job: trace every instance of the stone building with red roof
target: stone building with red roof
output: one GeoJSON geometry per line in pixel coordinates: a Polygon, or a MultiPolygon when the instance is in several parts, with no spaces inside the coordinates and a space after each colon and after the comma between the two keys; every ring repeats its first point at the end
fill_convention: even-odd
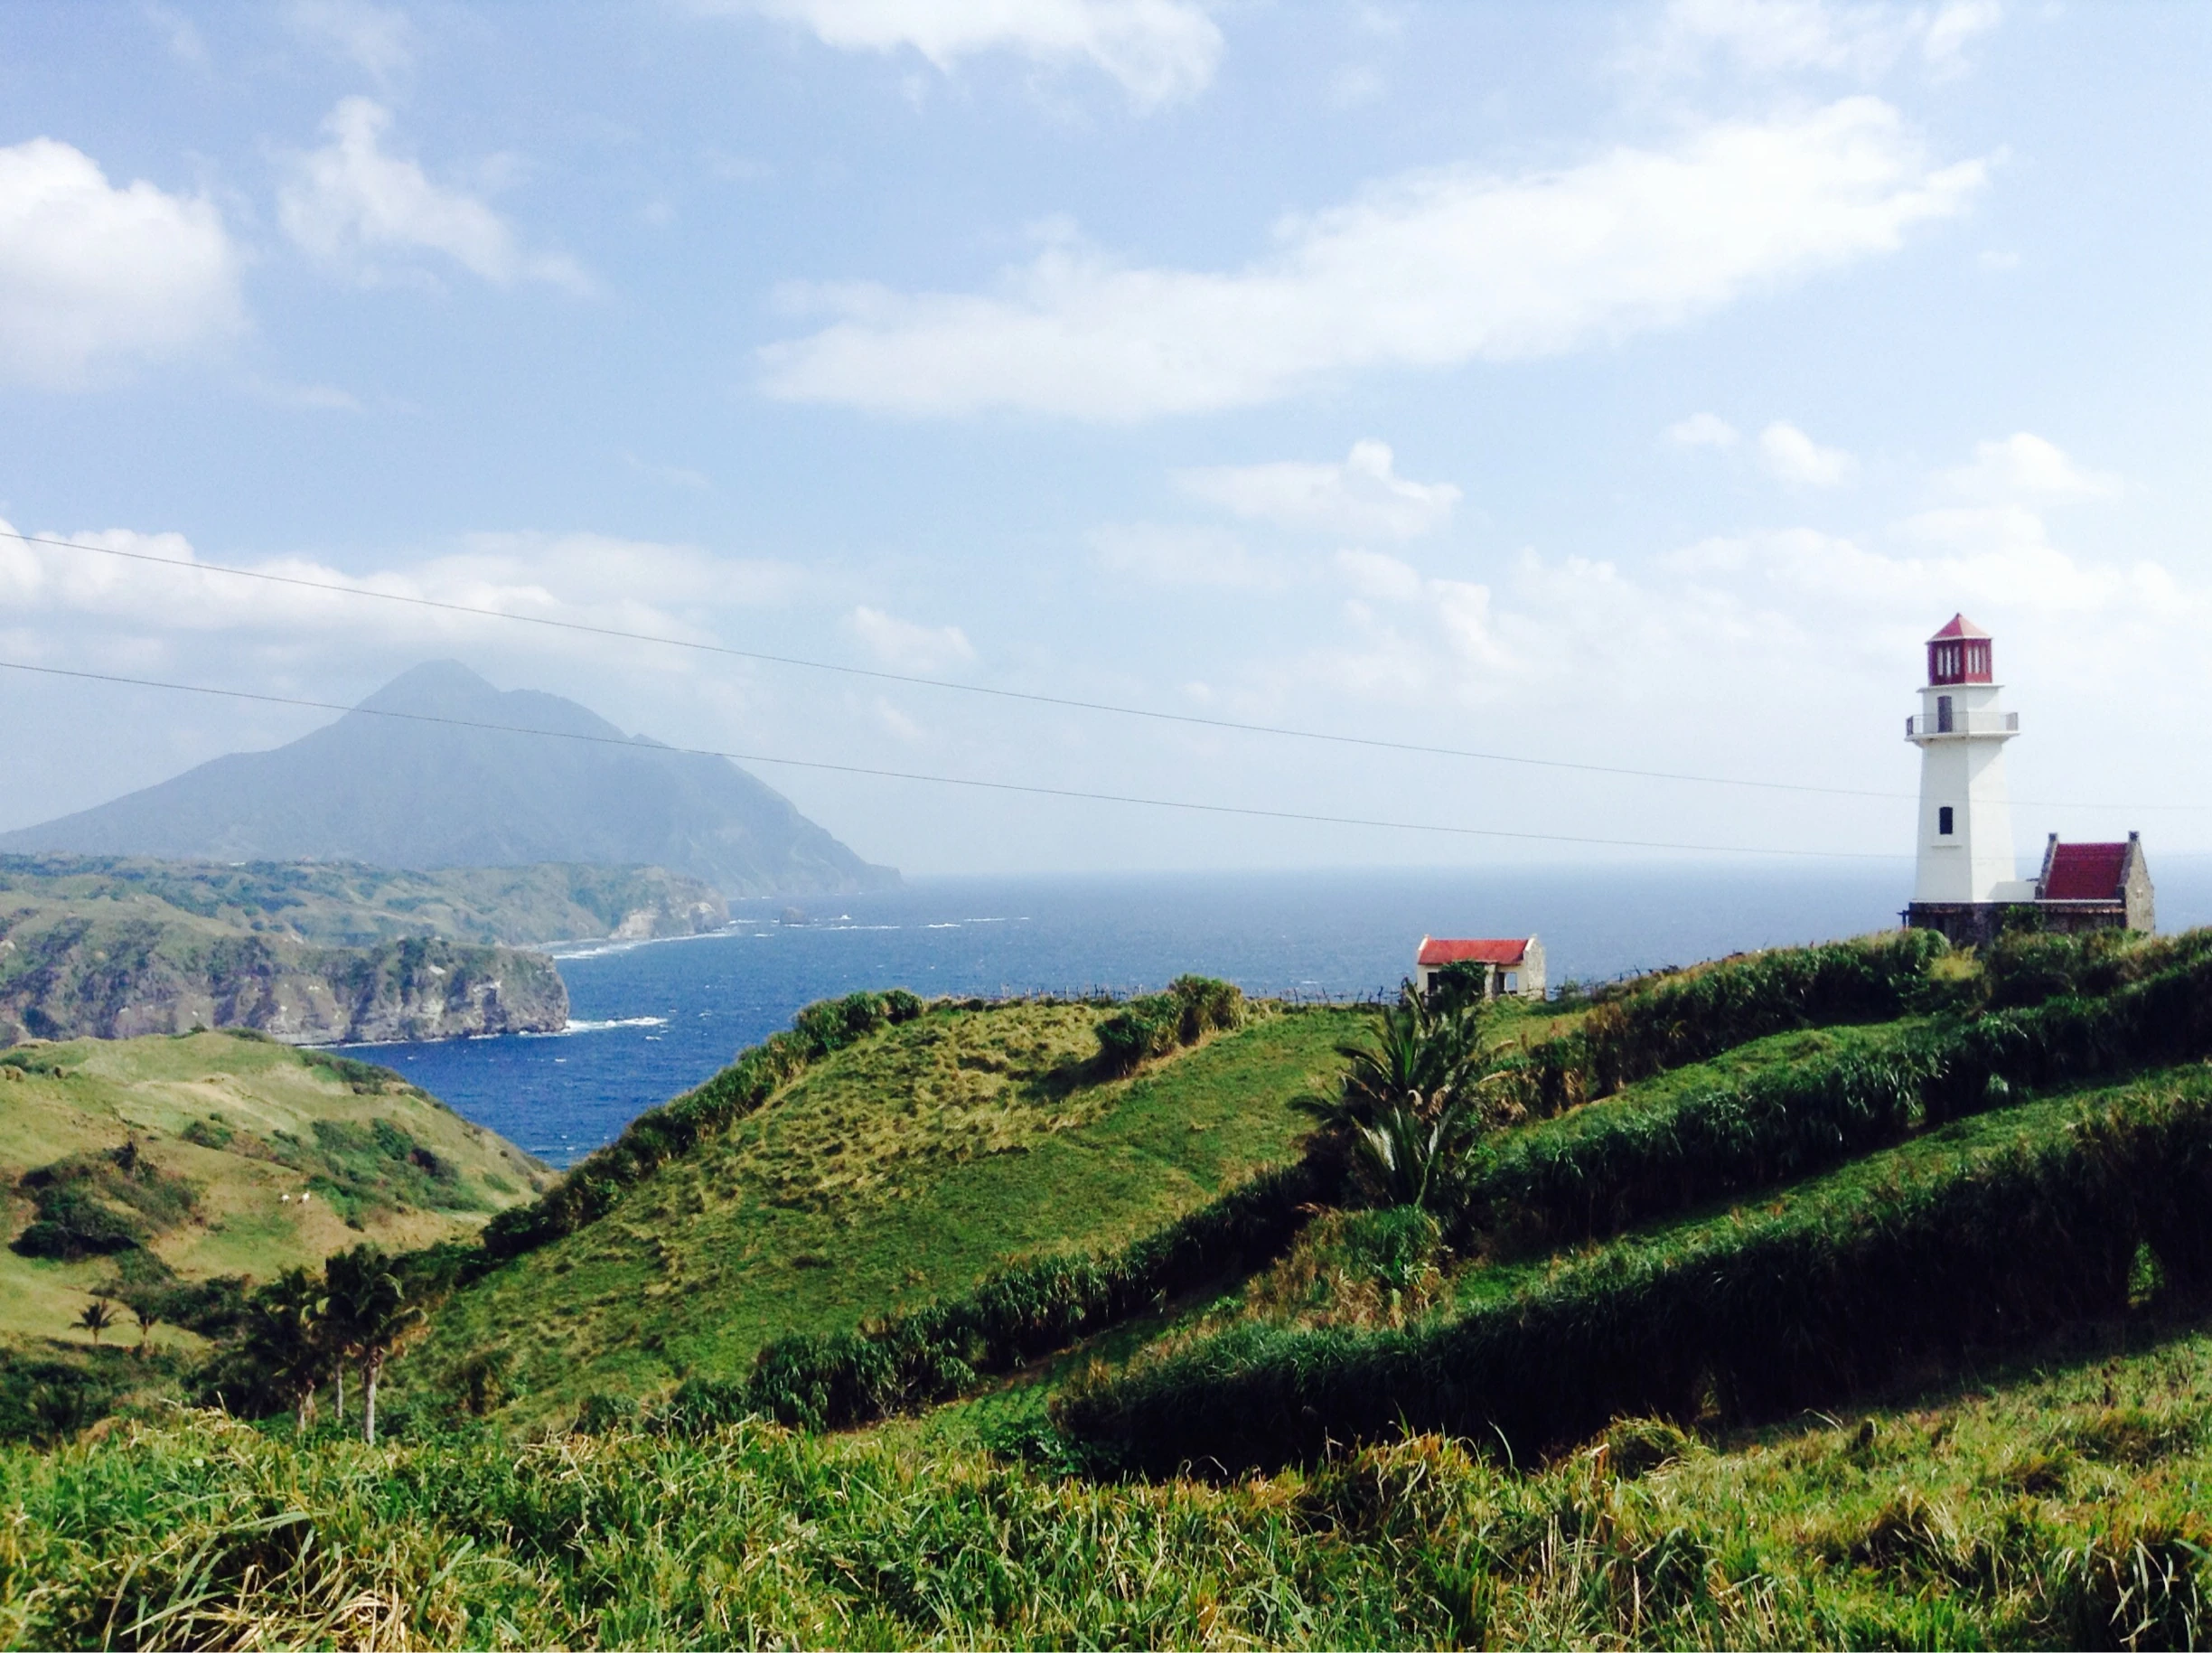
{"type": "Polygon", "coordinates": [[[1422,938],[1417,955],[1414,979],[1417,991],[1426,997],[1438,972],[1448,965],[1471,965],[1483,972],[1486,998],[1516,995],[1542,998],[1546,991],[1544,951],[1540,938],[1532,935],[1523,938],[1473,939],[1422,938]]]}
{"type": "Polygon", "coordinates": [[[2124,842],[2063,843],[2056,832],[2049,835],[2035,889],[2035,908],[2046,929],[2072,932],[2116,926],[2146,933],[2155,928],[2154,893],[2138,833],[2132,832],[2124,842]]]}

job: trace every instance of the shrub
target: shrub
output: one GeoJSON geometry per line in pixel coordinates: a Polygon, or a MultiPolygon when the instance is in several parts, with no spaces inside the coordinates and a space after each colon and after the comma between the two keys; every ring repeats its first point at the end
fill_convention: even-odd
{"type": "Polygon", "coordinates": [[[1167,992],[1137,998],[1099,1026],[1100,1069],[1110,1076],[1127,1075],[1145,1061],[1167,1055],[1179,1047],[1197,1044],[1208,1032],[1232,1030],[1242,1025],[1245,1005],[1241,990],[1230,982],[1193,975],[1177,977],[1167,992]]]}

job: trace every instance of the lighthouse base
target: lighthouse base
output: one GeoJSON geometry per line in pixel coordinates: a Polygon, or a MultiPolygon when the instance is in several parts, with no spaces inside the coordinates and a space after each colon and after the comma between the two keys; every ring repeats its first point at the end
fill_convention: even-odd
{"type": "Polygon", "coordinates": [[[1914,902],[1901,914],[1907,928],[1937,930],[1954,946],[1988,946],[2008,929],[2038,929],[2038,903],[2020,902],[1945,903],[1914,902]]]}
{"type": "Polygon", "coordinates": [[[2074,934],[2114,927],[2150,931],[2147,911],[2140,918],[2123,899],[2110,900],[2040,900],[1977,903],[1912,903],[1901,916],[1907,927],[1940,931],[1954,946],[1987,946],[2009,930],[2074,934]]]}

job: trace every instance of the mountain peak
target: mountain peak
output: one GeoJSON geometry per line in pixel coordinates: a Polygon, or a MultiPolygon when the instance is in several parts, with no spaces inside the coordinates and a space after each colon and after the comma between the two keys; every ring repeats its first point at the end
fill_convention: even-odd
{"type": "Polygon", "coordinates": [[[426,662],[407,670],[359,702],[359,709],[447,715],[464,710],[480,710],[501,700],[501,692],[483,677],[459,661],[448,659],[426,662]]]}
{"type": "Polygon", "coordinates": [[[275,751],[232,755],[91,810],[0,836],[0,849],[196,859],[349,860],[407,869],[567,862],[606,866],[658,866],[701,878],[731,896],[848,893],[896,883],[893,869],[869,865],[766,785],[729,761],[631,737],[577,702],[539,690],[501,690],[457,660],[426,662],[402,673],[333,723],[275,751]]]}

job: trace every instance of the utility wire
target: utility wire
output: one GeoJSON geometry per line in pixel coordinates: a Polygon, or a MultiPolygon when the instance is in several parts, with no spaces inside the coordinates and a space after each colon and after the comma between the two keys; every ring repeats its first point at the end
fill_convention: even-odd
{"type": "Polygon", "coordinates": [[[120,675],[0,661],[0,669],[57,677],[481,730],[727,759],[732,761],[1056,798],[1281,821],[1573,845],[1824,859],[1902,859],[1899,856],[1861,851],[1824,851],[1646,841],[1489,829],[1453,824],[1345,816],[1038,785],[715,749],[664,746],[620,736],[537,728],[120,675]]]}
{"type": "Polygon", "coordinates": [[[1912,798],[1912,794],[1634,768],[1430,745],[1182,713],[988,686],[743,649],[717,643],[435,599],[198,560],[187,561],[140,551],[1,530],[0,538],[201,573],[220,575],[454,614],[515,622],[585,634],[683,649],[760,662],[1017,701],[1238,732],[1409,753],[1601,775],[1775,791],[1888,799],[1912,798]]]}
{"type": "MultiPolygon", "coordinates": [[[[1382,750],[1605,775],[1821,795],[1912,801],[1916,793],[1782,782],[1603,765],[1448,747],[1181,713],[944,680],[751,650],[700,641],[424,597],[209,562],[182,559],[0,528],[0,538],[203,574],[213,574],[469,616],[501,620],[590,635],[682,649],[764,663],[1009,700],[1221,730],[1382,750]]],[[[2212,808],[2212,804],[2091,803],[2016,798],[2014,803],[2028,807],[2152,812],[2191,812],[2212,808]]]]}

